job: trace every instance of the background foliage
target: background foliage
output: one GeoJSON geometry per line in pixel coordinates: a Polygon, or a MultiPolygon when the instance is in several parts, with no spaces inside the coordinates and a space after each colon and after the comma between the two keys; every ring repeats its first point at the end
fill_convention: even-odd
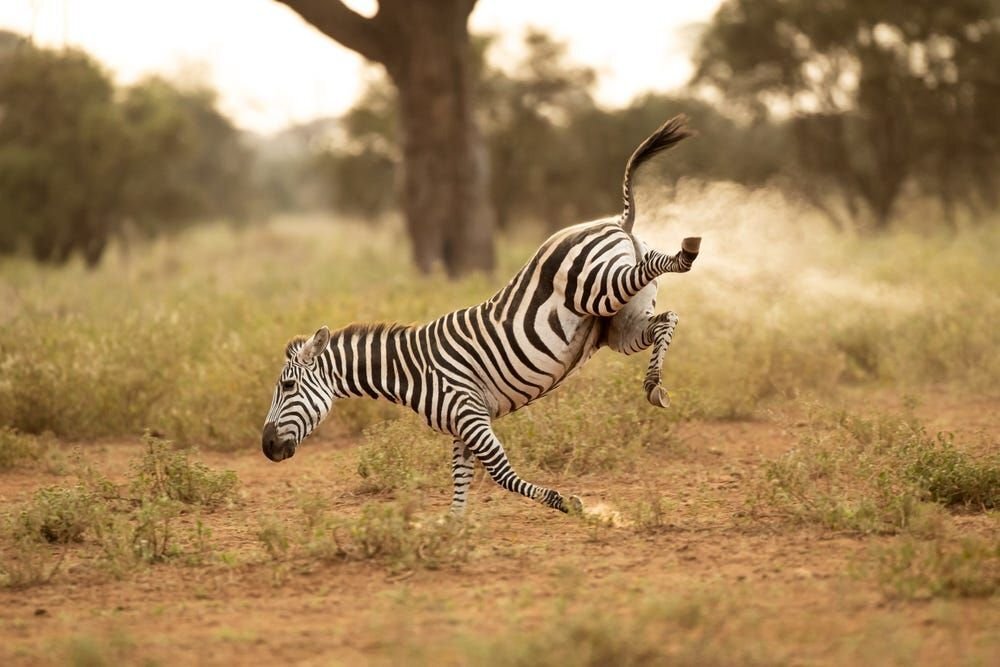
{"type": "MultiPolygon", "coordinates": [[[[592,95],[597,74],[569,59],[565,46],[542,32],[528,30],[516,61],[500,62],[495,35],[472,38],[473,101],[490,156],[490,202],[502,230],[518,225],[551,229],[618,211],[622,164],[636,143],[667,117],[685,111],[701,135],[648,168],[640,178],[673,184],[684,178],[774,187],[820,211],[836,228],[846,231],[975,226],[997,208],[1000,139],[996,63],[1000,58],[1000,27],[994,0],[967,0],[948,4],[827,2],[819,12],[813,3],[790,0],[727,0],[699,34],[694,54],[695,74],[687,88],[670,93],[645,93],[616,110],[600,106],[592,95]]],[[[152,77],[127,87],[116,86],[95,60],[80,51],[43,49],[12,33],[2,33],[0,47],[0,253],[28,254],[40,261],[61,263],[78,252],[89,266],[98,264],[111,240],[127,243],[196,223],[224,219],[243,224],[282,213],[326,211],[376,222],[398,212],[403,181],[401,135],[396,91],[381,69],[372,69],[365,92],[342,118],[319,119],[264,138],[241,131],[219,112],[210,88],[152,77]]]]}
{"type": "Polygon", "coordinates": [[[153,77],[124,89],[116,88],[107,73],[91,57],[79,51],[42,49],[7,35],[8,48],[0,50],[0,234],[0,252],[27,251],[36,261],[62,264],[78,251],[90,267],[99,263],[109,242],[173,231],[192,222],[227,218],[245,221],[250,200],[250,153],[237,129],[215,107],[214,92],[203,88],[187,88],[153,77]]]}

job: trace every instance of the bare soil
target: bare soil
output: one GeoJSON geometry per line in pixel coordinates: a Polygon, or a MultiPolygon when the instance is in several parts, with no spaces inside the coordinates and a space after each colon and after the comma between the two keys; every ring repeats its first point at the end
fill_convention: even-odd
{"type": "MultiPolygon", "coordinates": [[[[762,421],[685,423],[677,427],[676,448],[650,455],[634,472],[556,477],[536,475],[534,480],[581,496],[589,507],[623,508],[654,493],[665,496],[670,514],[666,527],[648,533],[569,518],[502,491],[486,479],[477,479],[471,495],[469,515],[479,526],[471,559],[455,568],[395,572],[376,562],[323,562],[301,558],[283,562],[269,561],[257,536],[260,517],[272,515],[294,521],[302,493],[321,494],[334,514],[357,514],[364,503],[382,498],[357,493],[356,442],[342,438],[307,443],[295,458],[276,466],[253,446],[234,454],[204,452],[198,457],[211,467],[235,470],[241,482],[239,503],[202,517],[211,531],[212,558],[200,564],[169,563],[147,567],[121,580],[94,576],[87,563],[69,558],[54,582],[22,590],[0,590],[0,665],[62,664],[84,659],[81,647],[91,642],[110,664],[155,662],[168,665],[475,663],[463,647],[489,641],[506,632],[531,632],[567,600],[570,607],[600,606],[625,619],[636,613],[635,600],[656,596],[700,601],[727,614],[707,641],[758,647],[757,653],[783,664],[1000,664],[1000,606],[995,599],[898,602],[885,598],[871,578],[856,571],[874,547],[900,538],[890,536],[856,536],[745,517],[746,482],[762,461],[792,447],[802,423],[792,411],[762,421]]],[[[918,410],[931,430],[950,430],[981,447],[995,446],[1000,434],[1000,401],[943,396],[918,410]]],[[[121,478],[141,447],[136,441],[64,445],[106,475],[121,478]]],[[[41,486],[67,483],[67,478],[39,471],[0,474],[0,504],[12,508],[41,486]]],[[[998,538],[995,515],[955,515],[954,531],[998,538]]],[[[428,508],[447,509],[450,488],[428,489],[428,508]]]]}

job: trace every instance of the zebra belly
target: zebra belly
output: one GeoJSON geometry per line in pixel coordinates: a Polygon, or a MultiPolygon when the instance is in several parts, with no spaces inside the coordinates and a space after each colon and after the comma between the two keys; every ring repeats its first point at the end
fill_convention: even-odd
{"type": "Polygon", "coordinates": [[[545,346],[552,355],[539,355],[534,362],[536,372],[531,373],[530,383],[522,385],[517,393],[507,392],[488,392],[487,401],[494,416],[501,416],[518,409],[546,395],[556,388],[569,376],[580,368],[599,349],[602,340],[603,318],[590,316],[580,317],[564,309],[561,316],[564,339],[550,331],[543,336],[545,346]]]}

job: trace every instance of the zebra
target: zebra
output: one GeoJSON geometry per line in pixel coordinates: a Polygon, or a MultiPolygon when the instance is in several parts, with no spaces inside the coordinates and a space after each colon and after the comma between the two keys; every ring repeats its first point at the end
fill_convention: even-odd
{"type": "Polygon", "coordinates": [[[626,163],[623,184],[624,209],[619,216],[578,224],[552,234],[508,284],[484,303],[452,312],[421,326],[393,324],[352,324],[333,332],[323,325],[311,337],[299,336],[286,343],[285,360],[262,431],[262,451],[275,463],[293,456],[298,445],[324,420],[337,400],[352,397],[384,399],[406,406],[421,415],[429,427],[452,437],[453,513],[464,513],[476,458],[499,486],[566,513],[582,513],[581,499],[525,481],[513,469],[491,422],[550,393],[603,346],[628,355],[653,347],[643,386],[648,402],[666,408],[670,400],[660,381],[662,364],[679,319],[672,311],[654,314],[658,277],[666,273],[689,271],[699,252],[701,237],[683,238],[680,251],[670,256],[648,247],[631,233],[637,211],[632,190],[633,172],[654,156],[691,135],[683,115],[668,120],[637,147],[626,163]]]}

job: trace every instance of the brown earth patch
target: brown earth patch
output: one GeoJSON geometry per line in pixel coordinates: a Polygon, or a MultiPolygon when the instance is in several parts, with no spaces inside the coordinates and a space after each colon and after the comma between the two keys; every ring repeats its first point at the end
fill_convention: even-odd
{"type": "MultiPolygon", "coordinates": [[[[70,554],[54,582],[21,590],[0,590],[0,665],[63,664],[93,653],[109,664],[345,664],[402,663],[473,664],[476,650],[508,632],[530,634],[551,621],[551,615],[601,609],[623,622],[636,616],[642,600],[655,598],[690,602],[720,623],[705,641],[723,646],[724,663],[758,661],[791,664],[986,664],[1000,657],[1000,607],[993,598],[903,602],[887,600],[870,578],[856,572],[874,546],[892,544],[898,537],[848,535],[746,517],[746,484],[764,458],[780,454],[796,442],[795,417],[752,422],[683,423],[676,430],[678,446],[667,453],[652,452],[631,472],[566,476],[531,475],[534,481],[581,495],[588,507],[604,504],[625,516],[632,505],[654,495],[662,496],[669,515],[664,525],[648,532],[568,518],[500,490],[487,479],[477,479],[471,495],[470,518],[479,526],[468,562],[438,570],[393,571],[374,562],[328,562],[307,558],[270,562],[257,535],[260,517],[273,516],[295,526],[302,494],[319,495],[335,515],[357,515],[364,503],[390,499],[357,493],[356,442],[341,439],[308,443],[295,458],[275,466],[254,447],[232,455],[206,451],[198,457],[211,467],[235,470],[240,480],[239,503],[201,517],[211,531],[211,556],[199,564],[168,563],[147,567],[121,580],[94,576],[85,559],[70,554]]],[[[1000,404],[993,400],[948,399],[918,408],[931,430],[949,429],[980,443],[995,443],[1000,430],[1000,404]]],[[[136,442],[105,442],[79,446],[81,459],[112,478],[121,478],[141,446],[136,442]]],[[[0,503],[12,508],[40,487],[72,479],[39,470],[0,474],[0,503]]],[[[998,539],[995,515],[955,515],[952,531],[998,539]]],[[[425,489],[425,515],[445,512],[450,488],[425,489]]]]}

